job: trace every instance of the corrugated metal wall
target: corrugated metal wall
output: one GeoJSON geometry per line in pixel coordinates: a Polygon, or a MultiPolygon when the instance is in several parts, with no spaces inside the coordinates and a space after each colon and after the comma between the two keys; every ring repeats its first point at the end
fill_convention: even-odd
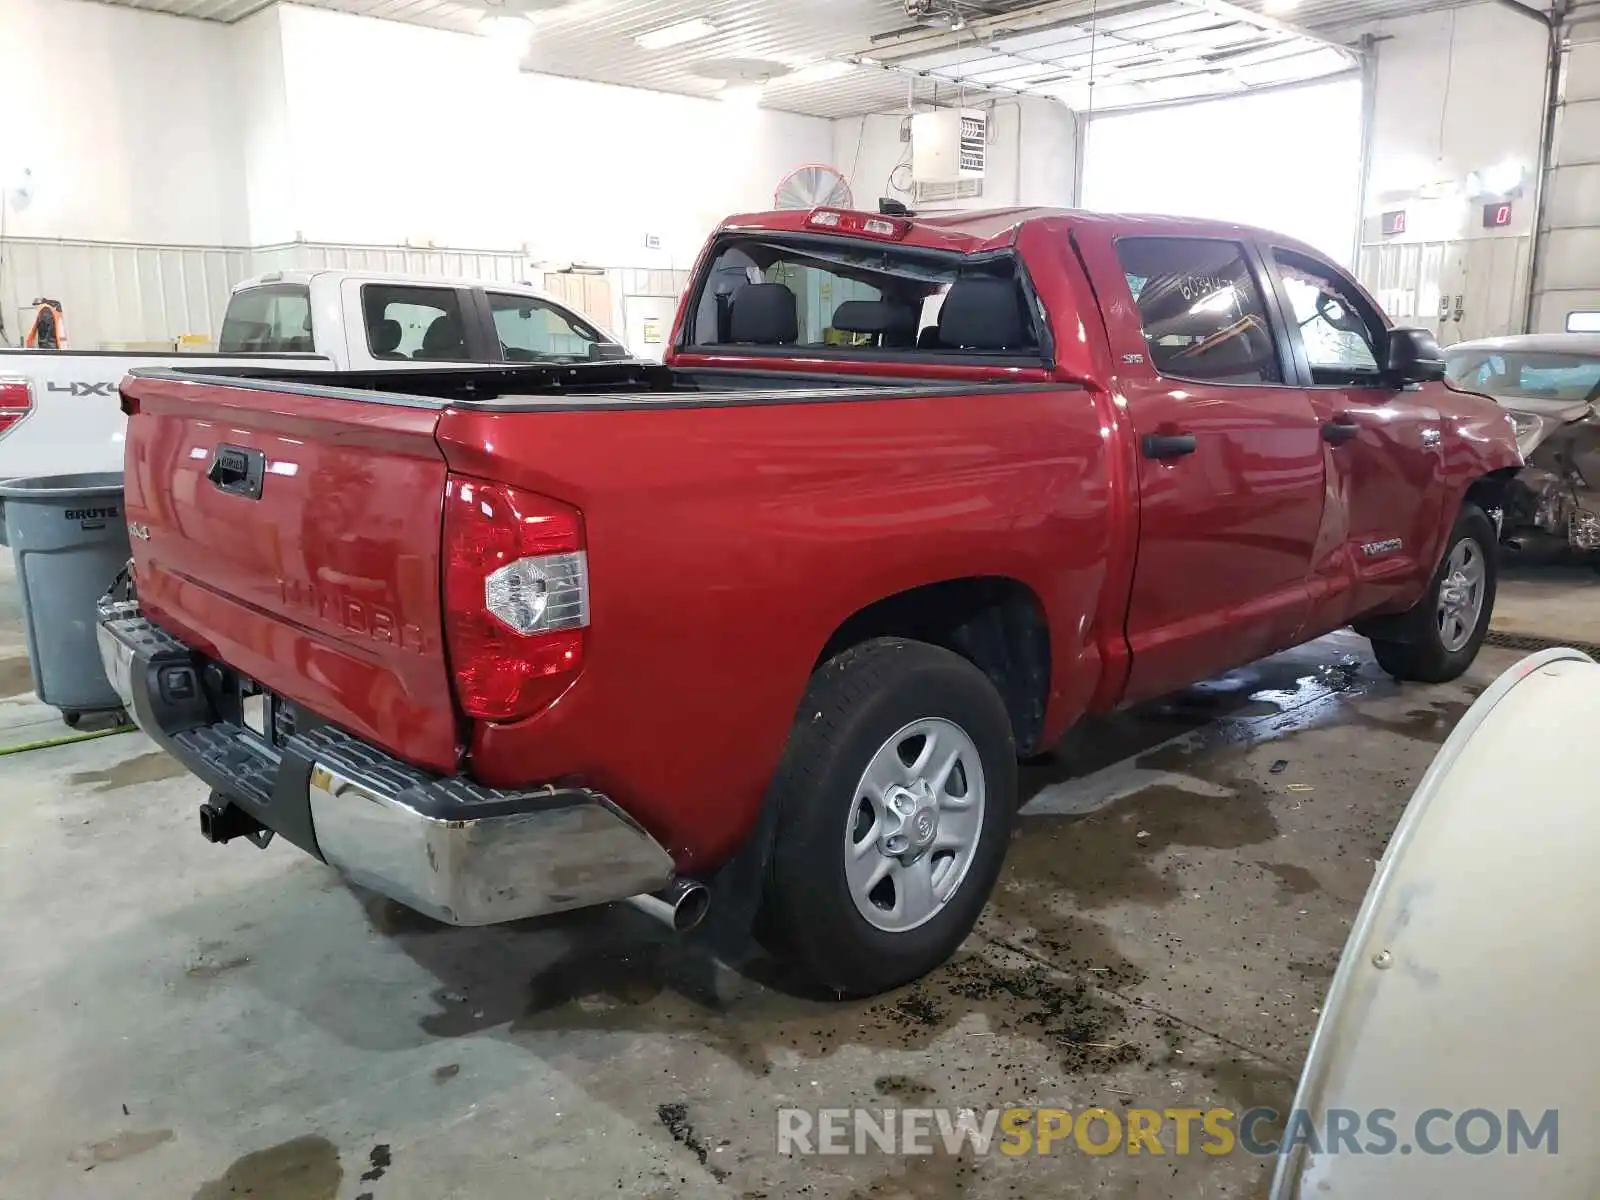
{"type": "Polygon", "coordinates": [[[221,247],[155,246],[102,242],[12,238],[0,242],[0,315],[7,344],[19,344],[31,317],[34,298],[47,297],[63,302],[70,347],[82,349],[167,348],[186,335],[214,341],[230,290],[238,281],[273,270],[330,268],[398,272],[414,275],[519,282],[533,278],[525,255],[518,251],[478,251],[306,243],[252,249],[221,247]]]}
{"type": "Polygon", "coordinates": [[[9,239],[0,244],[0,311],[8,343],[19,344],[29,323],[35,298],[44,297],[62,301],[69,346],[85,349],[114,348],[126,344],[155,343],[167,345],[183,334],[213,336],[232,285],[250,275],[250,252],[240,248],[144,246],[101,242],[9,239]]]}
{"type": "Polygon", "coordinates": [[[1362,245],[1357,275],[1396,325],[1430,328],[1442,344],[1519,332],[1522,300],[1527,293],[1531,240],[1527,235],[1362,245]]]}
{"type": "Polygon", "coordinates": [[[508,282],[527,282],[530,277],[527,255],[517,251],[480,251],[315,243],[297,243],[287,245],[257,248],[251,251],[253,275],[275,270],[308,270],[327,269],[388,272],[421,276],[508,282]]]}

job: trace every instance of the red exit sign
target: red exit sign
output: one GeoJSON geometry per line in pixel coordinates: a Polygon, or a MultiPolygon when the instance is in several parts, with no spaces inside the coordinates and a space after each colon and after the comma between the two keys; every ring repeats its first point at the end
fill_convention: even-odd
{"type": "Polygon", "coordinates": [[[1502,228],[1511,225],[1513,208],[1510,202],[1486,203],[1482,209],[1482,224],[1484,228],[1502,228]]]}

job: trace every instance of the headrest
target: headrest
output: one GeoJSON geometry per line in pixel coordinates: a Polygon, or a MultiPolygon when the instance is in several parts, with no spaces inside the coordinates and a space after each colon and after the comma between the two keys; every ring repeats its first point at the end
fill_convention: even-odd
{"type": "Polygon", "coordinates": [[[910,335],[916,328],[916,316],[910,308],[883,301],[852,300],[843,302],[835,309],[831,323],[833,328],[842,332],[861,334],[910,335]]]}
{"type": "Polygon", "coordinates": [[[379,322],[371,337],[371,350],[377,354],[385,354],[394,352],[404,337],[401,323],[393,319],[386,319],[379,322]]]}
{"type": "Polygon", "coordinates": [[[797,302],[794,293],[782,283],[748,283],[733,293],[730,312],[730,340],[735,343],[778,345],[794,343],[798,338],[797,302]]]}
{"type": "Polygon", "coordinates": [[[462,343],[462,334],[453,317],[447,314],[439,316],[429,326],[422,341],[421,350],[425,353],[435,353],[457,347],[462,343]]]}
{"type": "Polygon", "coordinates": [[[1031,347],[1034,341],[1022,309],[1020,289],[1012,279],[972,278],[955,281],[950,287],[941,305],[938,325],[940,342],[943,347],[976,350],[1004,350],[1031,347]]]}

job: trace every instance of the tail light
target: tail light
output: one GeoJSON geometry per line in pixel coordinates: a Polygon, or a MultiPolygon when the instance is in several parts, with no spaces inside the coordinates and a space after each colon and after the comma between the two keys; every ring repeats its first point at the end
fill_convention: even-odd
{"type": "Polygon", "coordinates": [[[443,576],[446,637],[460,706],[471,718],[509,721],[539,712],[563,692],[581,667],[589,618],[588,573],[581,514],[570,506],[502,484],[451,474],[446,491],[443,576]]]}
{"type": "Polygon", "coordinates": [[[26,379],[0,377],[0,436],[4,436],[7,432],[29,415],[33,407],[31,387],[26,379]]]}

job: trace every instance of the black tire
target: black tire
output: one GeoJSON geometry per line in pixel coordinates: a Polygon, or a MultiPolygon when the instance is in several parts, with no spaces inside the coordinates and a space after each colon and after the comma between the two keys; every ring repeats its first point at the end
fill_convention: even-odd
{"type": "Polygon", "coordinates": [[[1493,523],[1480,507],[1470,503],[1464,504],[1451,531],[1426,595],[1409,611],[1384,621],[1370,636],[1376,661],[1385,672],[1400,680],[1434,683],[1448,682],[1461,676],[1474,661],[1488,631],[1495,601],[1498,572],[1497,540],[1493,523]],[[1485,567],[1482,601],[1474,629],[1465,644],[1453,651],[1445,648],[1438,625],[1439,595],[1452,554],[1462,541],[1469,538],[1477,542],[1485,567]]]}
{"type": "Polygon", "coordinates": [[[917,979],[945,962],[972,929],[992,890],[1004,859],[1016,805],[1017,775],[1015,740],[1005,705],[989,679],[965,658],[929,644],[882,638],[847,650],[821,667],[813,677],[772,786],[778,821],[760,928],[771,952],[792,962],[817,983],[841,996],[870,996],[917,979]],[[857,907],[846,879],[843,840],[857,801],[856,788],[874,755],[902,728],[929,717],[952,722],[972,741],[984,774],[985,802],[971,861],[955,890],[924,924],[901,932],[886,932],[869,923],[857,907]]]}
{"type": "Polygon", "coordinates": [[[76,729],[80,724],[82,716],[81,712],[69,710],[62,711],[62,721],[70,728],[76,729]]]}

